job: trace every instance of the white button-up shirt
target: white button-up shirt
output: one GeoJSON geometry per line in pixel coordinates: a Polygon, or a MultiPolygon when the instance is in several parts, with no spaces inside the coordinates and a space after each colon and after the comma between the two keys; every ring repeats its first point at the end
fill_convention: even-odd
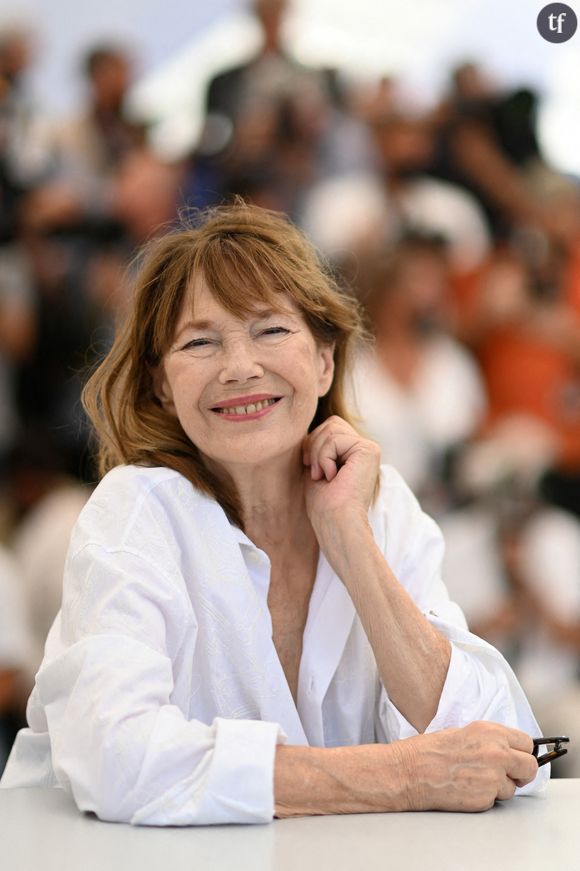
{"type": "MultiPolygon", "coordinates": [[[[276,743],[332,747],[394,741],[417,733],[391,702],[381,682],[371,648],[347,590],[321,553],[304,633],[296,704],[290,691],[272,640],[272,623],[267,601],[270,572],[269,558],[228,520],[222,508],[171,469],[128,466],[115,469],[102,480],[81,514],[73,535],[65,572],[63,606],[49,634],[45,654],[28,707],[29,728],[18,734],[1,786],[60,785],[72,793],[79,808],[105,819],[157,825],[264,822],[274,817],[273,772],[276,743]]],[[[517,727],[533,735],[541,734],[523,693],[508,664],[494,648],[469,633],[459,607],[450,601],[439,573],[444,545],[437,525],[423,513],[408,487],[391,467],[382,467],[380,495],[369,515],[374,535],[395,575],[428,619],[452,641],[451,662],[436,715],[427,732],[485,719],[517,727]]],[[[542,786],[548,774],[544,767],[528,790],[542,786]]]]}

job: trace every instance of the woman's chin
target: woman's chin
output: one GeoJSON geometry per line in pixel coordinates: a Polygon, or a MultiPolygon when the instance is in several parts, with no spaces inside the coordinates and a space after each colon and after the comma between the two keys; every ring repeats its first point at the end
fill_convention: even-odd
{"type": "Polygon", "coordinates": [[[253,444],[244,449],[239,445],[233,450],[220,454],[204,455],[206,462],[209,466],[220,467],[235,475],[236,470],[251,468],[257,471],[269,467],[273,469],[278,467],[287,469],[289,466],[302,465],[301,452],[302,438],[294,444],[272,446],[253,444]]]}

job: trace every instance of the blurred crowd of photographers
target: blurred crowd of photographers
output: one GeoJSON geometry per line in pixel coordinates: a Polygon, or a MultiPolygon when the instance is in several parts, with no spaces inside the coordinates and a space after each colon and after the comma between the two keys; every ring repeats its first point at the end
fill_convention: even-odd
{"type": "MultiPolygon", "coordinates": [[[[101,44],[88,51],[79,74],[86,78],[86,105],[69,121],[49,126],[25,89],[25,72],[35,60],[29,33],[16,27],[0,30],[0,740],[0,772],[16,729],[23,723],[25,702],[42,654],[44,638],[58,607],[69,532],[95,481],[88,430],[79,402],[85,373],[107,349],[130,289],[131,259],[142,244],[171,225],[181,210],[221,203],[234,195],[289,214],[308,234],[363,305],[375,341],[355,360],[349,390],[363,430],[381,444],[384,461],[394,464],[444,530],[447,546],[443,578],[475,631],[502,650],[523,682],[545,734],[573,734],[580,715],[580,187],[544,160],[534,131],[538,96],[527,88],[505,91],[473,61],[452,70],[441,104],[428,112],[411,111],[396,77],[361,83],[336,71],[307,69],[286,53],[280,39],[285,0],[255,0],[254,10],[263,30],[263,46],[255,58],[208,81],[204,130],[192,153],[175,162],[162,161],[151,146],[148,128],[125,114],[125,98],[133,79],[133,57],[122,45],[101,44]]],[[[560,771],[580,777],[579,765],[570,753],[560,771]]]]}

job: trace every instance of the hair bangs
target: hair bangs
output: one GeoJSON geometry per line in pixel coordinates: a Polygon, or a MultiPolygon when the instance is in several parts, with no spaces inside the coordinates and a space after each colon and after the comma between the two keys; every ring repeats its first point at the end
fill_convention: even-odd
{"type": "Polygon", "coordinates": [[[233,234],[225,234],[216,238],[211,239],[201,252],[194,268],[194,279],[198,273],[202,275],[209,290],[216,300],[229,312],[238,317],[248,316],[258,310],[265,308],[275,310],[284,308],[283,294],[289,292],[277,264],[272,261],[271,253],[262,241],[243,234],[243,239],[233,234]]]}

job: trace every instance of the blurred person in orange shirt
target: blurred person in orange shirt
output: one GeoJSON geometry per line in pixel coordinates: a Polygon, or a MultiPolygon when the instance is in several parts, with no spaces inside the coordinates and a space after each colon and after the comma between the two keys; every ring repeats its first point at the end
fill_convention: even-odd
{"type": "Polygon", "coordinates": [[[551,480],[568,482],[572,497],[568,503],[555,488],[545,494],[555,502],[576,511],[580,510],[576,481],[580,475],[580,308],[573,298],[574,285],[571,281],[572,260],[560,247],[533,233],[530,246],[524,231],[520,231],[520,244],[498,249],[460,300],[462,335],[474,350],[481,365],[489,398],[489,410],[484,429],[485,436],[499,436],[512,444],[514,455],[534,442],[538,445],[537,479],[545,472],[548,489],[551,480]]]}

